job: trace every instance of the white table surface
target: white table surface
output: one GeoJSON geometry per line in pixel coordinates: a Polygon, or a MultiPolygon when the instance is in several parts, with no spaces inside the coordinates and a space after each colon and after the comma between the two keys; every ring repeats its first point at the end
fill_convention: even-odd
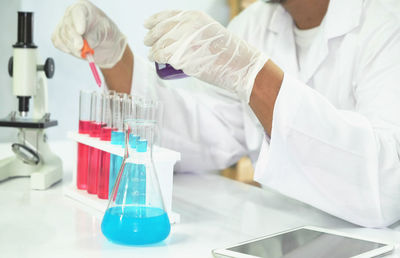
{"type": "MultiPolygon", "coordinates": [[[[173,210],[181,214],[181,223],[172,226],[171,235],[161,244],[144,247],[129,247],[112,244],[102,235],[100,228],[102,214],[63,195],[63,186],[71,183],[72,174],[72,155],[75,145],[71,142],[53,142],[50,147],[63,158],[64,166],[64,180],[45,191],[29,190],[29,178],[15,178],[0,182],[0,257],[113,257],[212,257],[211,250],[253,238],[305,225],[314,225],[384,240],[400,242],[400,233],[395,230],[400,227],[395,225],[388,229],[369,229],[361,228],[329,215],[302,203],[285,197],[270,190],[257,188],[212,174],[179,174],[174,176],[173,210]]],[[[0,144],[0,159],[11,155],[10,144],[0,144]]]]}

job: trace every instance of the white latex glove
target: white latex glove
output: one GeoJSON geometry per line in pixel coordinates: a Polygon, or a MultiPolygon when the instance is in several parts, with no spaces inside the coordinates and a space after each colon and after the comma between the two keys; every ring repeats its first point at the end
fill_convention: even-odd
{"type": "Polygon", "coordinates": [[[256,76],[268,59],[265,55],[229,31],[216,21],[204,13],[197,11],[163,11],[152,16],[145,22],[145,26],[149,31],[145,38],[144,43],[151,48],[149,55],[150,59],[159,63],[167,63],[171,65],[176,69],[182,69],[186,74],[228,90],[237,94],[244,101],[249,102],[250,96],[256,76]]]}
{"type": "Polygon", "coordinates": [[[52,40],[54,46],[67,53],[69,53],[77,57],[81,57],[81,50],[83,46],[83,39],[87,40],[89,45],[94,51],[93,57],[96,64],[102,68],[111,68],[120,60],[127,44],[126,37],[121,33],[116,25],[107,17],[105,13],[90,2],[86,0],[81,0],[76,3],[68,7],[62,19],[53,33],[52,40]]]}

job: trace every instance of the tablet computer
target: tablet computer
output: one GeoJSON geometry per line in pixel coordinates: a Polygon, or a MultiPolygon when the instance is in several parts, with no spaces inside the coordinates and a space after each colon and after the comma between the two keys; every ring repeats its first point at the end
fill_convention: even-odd
{"type": "Polygon", "coordinates": [[[380,257],[393,251],[394,247],[393,243],[388,243],[377,240],[369,239],[321,228],[313,227],[302,227],[251,240],[221,249],[212,250],[214,257],[219,258],[233,257],[242,258],[256,258],[260,257],[273,258],[299,258],[303,257],[322,258],[331,257],[329,258],[368,257],[380,257]]]}

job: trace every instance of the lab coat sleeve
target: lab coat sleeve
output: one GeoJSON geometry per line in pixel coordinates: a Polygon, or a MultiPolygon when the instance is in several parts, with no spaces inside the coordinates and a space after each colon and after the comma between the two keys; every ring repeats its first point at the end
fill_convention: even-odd
{"type": "Polygon", "coordinates": [[[287,195],[356,224],[368,227],[382,227],[390,225],[400,218],[400,106],[400,32],[397,32],[380,46],[376,45],[372,53],[363,53],[358,67],[360,76],[353,84],[356,109],[351,111],[336,109],[325,97],[288,74],[284,74],[284,79],[274,108],[271,138],[270,144],[264,142],[255,173],[256,180],[287,195]]]}
{"type": "Polygon", "coordinates": [[[159,79],[154,68],[154,64],[135,55],[132,94],[136,94],[156,98],[163,103],[163,115],[160,124],[161,130],[160,145],[181,153],[181,161],[175,167],[176,172],[192,172],[213,171],[225,168],[235,163],[241,157],[248,153],[243,134],[243,106],[238,100],[228,94],[216,91],[212,87],[192,78],[187,78],[179,80],[167,81],[159,79]]]}

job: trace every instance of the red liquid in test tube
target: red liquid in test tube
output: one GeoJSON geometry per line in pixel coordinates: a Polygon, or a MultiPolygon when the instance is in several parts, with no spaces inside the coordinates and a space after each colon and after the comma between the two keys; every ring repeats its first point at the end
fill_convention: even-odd
{"type": "MultiPolygon", "coordinates": [[[[110,153],[103,151],[101,151],[101,163],[100,172],[98,180],[98,187],[97,194],[100,199],[108,199],[109,189],[109,181],[110,159],[110,153]]],[[[100,140],[107,141],[111,141],[111,132],[115,130],[114,128],[107,127],[103,127],[101,133],[100,140]]]]}
{"type": "MultiPolygon", "coordinates": [[[[88,186],[87,189],[88,193],[92,194],[96,194],[97,192],[97,186],[99,173],[101,164],[100,165],[101,157],[101,153],[102,151],[98,149],[93,147],[89,147],[89,162],[88,177],[87,182],[88,186]]],[[[93,137],[100,137],[102,124],[101,123],[91,122],[91,129],[90,136],[93,137]]]]}
{"type": "MultiPolygon", "coordinates": [[[[80,189],[86,190],[87,188],[87,182],[88,174],[87,176],[88,168],[88,164],[89,146],[81,143],[78,143],[77,158],[77,188],[80,189]]],[[[79,133],[82,134],[89,134],[90,130],[90,126],[91,122],[90,121],[86,121],[80,120],[79,123],[79,133]]]]}
{"type": "MultiPolygon", "coordinates": [[[[79,100],[79,134],[89,134],[91,129],[91,121],[90,123],[91,117],[91,92],[83,90],[81,90],[79,100]]],[[[88,164],[89,146],[78,142],[77,149],[77,167],[76,184],[78,189],[87,190],[87,182],[88,164]]]]}

